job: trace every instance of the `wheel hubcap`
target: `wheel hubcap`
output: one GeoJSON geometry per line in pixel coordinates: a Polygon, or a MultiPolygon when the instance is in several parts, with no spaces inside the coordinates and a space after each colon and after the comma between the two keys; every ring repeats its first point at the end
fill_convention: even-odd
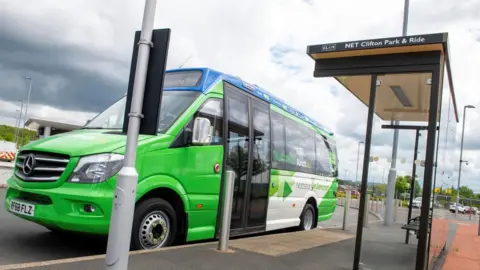
{"type": "Polygon", "coordinates": [[[166,242],[169,235],[169,229],[170,225],[168,216],[164,212],[160,211],[156,211],[147,215],[143,220],[140,227],[139,232],[139,240],[141,244],[144,249],[152,249],[157,248],[163,246],[166,242]]]}
{"type": "Polygon", "coordinates": [[[311,210],[307,210],[307,212],[305,214],[304,220],[304,224],[305,230],[310,230],[312,228],[313,224],[313,212],[311,210]]]}

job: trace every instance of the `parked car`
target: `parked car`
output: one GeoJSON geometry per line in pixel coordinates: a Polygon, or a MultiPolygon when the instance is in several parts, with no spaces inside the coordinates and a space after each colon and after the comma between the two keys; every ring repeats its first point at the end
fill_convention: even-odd
{"type": "Polygon", "coordinates": [[[474,207],[472,207],[466,206],[465,209],[465,213],[472,214],[476,214],[478,212],[478,208],[474,207]]]}
{"type": "MultiPolygon", "coordinates": [[[[464,214],[465,214],[465,208],[462,204],[458,204],[458,212],[464,214]]],[[[451,205],[450,203],[449,210],[450,212],[455,213],[456,207],[456,203],[452,203],[451,205]]]]}
{"type": "Polygon", "coordinates": [[[412,201],[412,208],[421,208],[422,201],[422,197],[418,197],[413,200],[412,201]]]}
{"type": "MultiPolygon", "coordinates": [[[[421,208],[422,202],[422,197],[417,197],[413,200],[412,201],[412,208],[421,208]]],[[[430,204],[430,208],[434,207],[433,206],[433,200],[431,197],[430,204]]]]}

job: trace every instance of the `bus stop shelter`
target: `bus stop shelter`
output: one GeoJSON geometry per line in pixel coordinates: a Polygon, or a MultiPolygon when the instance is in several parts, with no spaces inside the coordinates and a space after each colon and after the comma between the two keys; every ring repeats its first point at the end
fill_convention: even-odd
{"type": "MultiPolygon", "coordinates": [[[[430,34],[373,39],[313,45],[307,47],[307,53],[315,62],[313,77],[333,77],[352,94],[368,107],[367,123],[365,137],[365,148],[363,160],[363,171],[361,180],[359,216],[357,226],[353,269],[359,269],[361,261],[363,225],[364,220],[368,177],[369,171],[369,161],[372,137],[372,128],[375,115],[384,121],[397,121],[426,126],[427,134],[422,196],[422,205],[419,218],[418,241],[415,261],[416,269],[426,269],[431,261],[431,252],[439,252],[430,248],[432,230],[432,210],[429,206],[435,181],[436,167],[435,157],[438,153],[438,144],[443,121],[442,117],[458,123],[458,116],[449,57],[447,33],[430,34]]],[[[444,245],[447,237],[436,235],[444,245]]]]}

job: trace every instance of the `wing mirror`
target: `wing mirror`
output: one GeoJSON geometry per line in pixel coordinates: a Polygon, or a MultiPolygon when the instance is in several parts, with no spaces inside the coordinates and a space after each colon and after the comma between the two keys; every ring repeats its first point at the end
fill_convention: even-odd
{"type": "Polygon", "coordinates": [[[195,145],[206,145],[211,143],[212,137],[211,128],[212,128],[210,120],[208,118],[200,117],[196,117],[194,121],[194,125],[192,135],[192,144],[195,145]]]}

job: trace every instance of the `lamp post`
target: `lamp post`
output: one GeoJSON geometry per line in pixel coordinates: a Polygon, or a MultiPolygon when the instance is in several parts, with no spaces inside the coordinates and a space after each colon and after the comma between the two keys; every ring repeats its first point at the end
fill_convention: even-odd
{"type": "Polygon", "coordinates": [[[15,141],[16,149],[18,146],[18,138],[20,134],[20,132],[19,130],[21,126],[22,117],[23,107],[24,101],[23,100],[19,100],[21,101],[21,106],[20,110],[17,110],[15,111],[19,111],[20,114],[18,120],[18,125],[17,127],[17,122],[15,128],[16,128],[15,135],[15,141]]]}
{"type": "Polygon", "coordinates": [[[459,172],[457,186],[457,194],[455,212],[455,216],[457,215],[459,202],[460,192],[459,194],[461,175],[462,163],[465,162],[468,166],[468,161],[462,160],[463,152],[464,131],[465,125],[466,113],[466,109],[469,108],[475,108],[475,106],[471,105],[467,105],[465,106],[464,107],[463,118],[462,133],[461,140],[460,153],[459,168],[459,172]]]}
{"type": "Polygon", "coordinates": [[[357,159],[356,177],[355,178],[355,184],[356,188],[358,184],[358,168],[359,160],[360,148],[360,144],[364,143],[363,141],[359,141],[358,144],[357,159]]]}
{"type": "MultiPolygon", "coordinates": [[[[27,116],[28,112],[28,108],[30,101],[30,97],[32,86],[32,78],[30,77],[25,77],[26,80],[29,80],[29,87],[27,101],[26,109],[25,114],[25,118],[28,120],[27,116]]],[[[24,140],[25,122],[24,120],[23,125],[21,138],[21,142],[20,146],[23,145],[24,140]]],[[[18,126],[22,126],[21,124],[18,126]]]]}

